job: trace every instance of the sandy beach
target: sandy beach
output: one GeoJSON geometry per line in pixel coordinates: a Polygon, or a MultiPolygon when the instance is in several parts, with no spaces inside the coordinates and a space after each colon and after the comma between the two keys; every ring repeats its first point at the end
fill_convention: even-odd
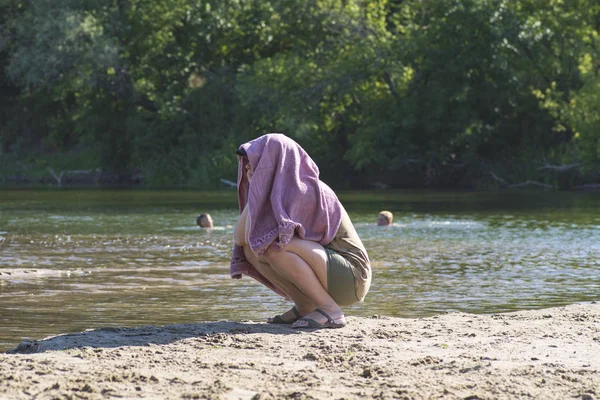
{"type": "Polygon", "coordinates": [[[303,331],[256,321],[225,321],[131,328],[110,328],[51,337],[33,342],[24,342],[6,354],[0,354],[0,399],[139,399],[363,399],[505,399],[526,398],[549,399],[600,399],[600,303],[570,305],[558,308],[491,315],[452,313],[425,318],[407,319],[376,316],[368,318],[348,317],[348,326],[335,330],[303,331]]]}

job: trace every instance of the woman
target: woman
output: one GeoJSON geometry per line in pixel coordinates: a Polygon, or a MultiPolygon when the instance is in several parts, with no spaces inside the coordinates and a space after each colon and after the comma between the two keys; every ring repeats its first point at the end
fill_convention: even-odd
{"type": "Polygon", "coordinates": [[[293,308],[282,314],[272,318],[267,322],[290,324],[294,328],[339,328],[347,324],[341,306],[350,305],[363,300],[371,284],[371,270],[368,255],[347,214],[334,192],[319,179],[319,169],[310,157],[296,142],[281,134],[267,134],[240,146],[236,153],[239,157],[238,178],[238,199],[241,215],[234,229],[234,246],[230,271],[233,278],[240,278],[244,274],[253,277],[284,297],[292,300],[295,304],[293,308]]]}

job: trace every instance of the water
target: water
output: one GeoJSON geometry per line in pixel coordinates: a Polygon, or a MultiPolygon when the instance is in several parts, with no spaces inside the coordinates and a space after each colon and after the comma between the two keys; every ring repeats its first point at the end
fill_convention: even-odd
{"type": "MultiPolygon", "coordinates": [[[[0,352],[14,347],[22,340],[104,327],[152,325],[221,320],[262,320],[290,306],[250,278],[231,280],[228,273],[233,227],[237,216],[235,191],[211,192],[142,191],[12,190],[0,190],[0,352]],[[219,227],[203,231],[194,224],[197,214],[209,212],[219,227]]],[[[600,193],[452,193],[383,191],[339,193],[371,257],[374,273],[373,285],[364,303],[346,309],[346,314],[365,316],[377,314],[405,317],[417,317],[449,312],[494,313],[600,300],[600,193]],[[394,227],[374,226],[378,211],[386,208],[395,214],[394,227]]]]}

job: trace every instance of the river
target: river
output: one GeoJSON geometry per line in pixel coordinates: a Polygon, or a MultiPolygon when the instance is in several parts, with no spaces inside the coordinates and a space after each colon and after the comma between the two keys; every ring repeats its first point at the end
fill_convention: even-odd
{"type": "MultiPolygon", "coordinates": [[[[260,320],[288,309],[290,305],[251,279],[232,280],[228,273],[232,242],[232,229],[238,213],[235,191],[198,192],[194,191],[2,189],[0,193],[0,352],[14,347],[22,340],[42,339],[48,336],[106,327],[122,327],[222,320],[260,320]],[[210,212],[217,226],[213,229],[199,229],[194,222],[197,214],[210,212]]],[[[368,251],[373,266],[373,283],[365,302],[345,309],[346,315],[416,317],[452,312],[495,313],[600,300],[600,193],[515,192],[492,193],[404,191],[339,192],[340,197],[368,251]],[[377,212],[384,209],[394,212],[394,226],[376,227],[377,212]]]]}

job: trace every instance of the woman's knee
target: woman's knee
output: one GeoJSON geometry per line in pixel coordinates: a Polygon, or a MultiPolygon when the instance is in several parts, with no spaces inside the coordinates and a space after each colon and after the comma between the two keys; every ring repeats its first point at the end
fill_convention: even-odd
{"type": "Polygon", "coordinates": [[[255,266],[258,264],[263,263],[267,263],[267,261],[262,256],[258,256],[251,250],[249,246],[244,246],[243,248],[246,259],[249,263],[255,266]]]}
{"type": "Polygon", "coordinates": [[[260,257],[263,261],[268,263],[270,264],[277,261],[282,255],[283,250],[279,249],[275,249],[273,245],[267,248],[267,249],[260,257]]]}

